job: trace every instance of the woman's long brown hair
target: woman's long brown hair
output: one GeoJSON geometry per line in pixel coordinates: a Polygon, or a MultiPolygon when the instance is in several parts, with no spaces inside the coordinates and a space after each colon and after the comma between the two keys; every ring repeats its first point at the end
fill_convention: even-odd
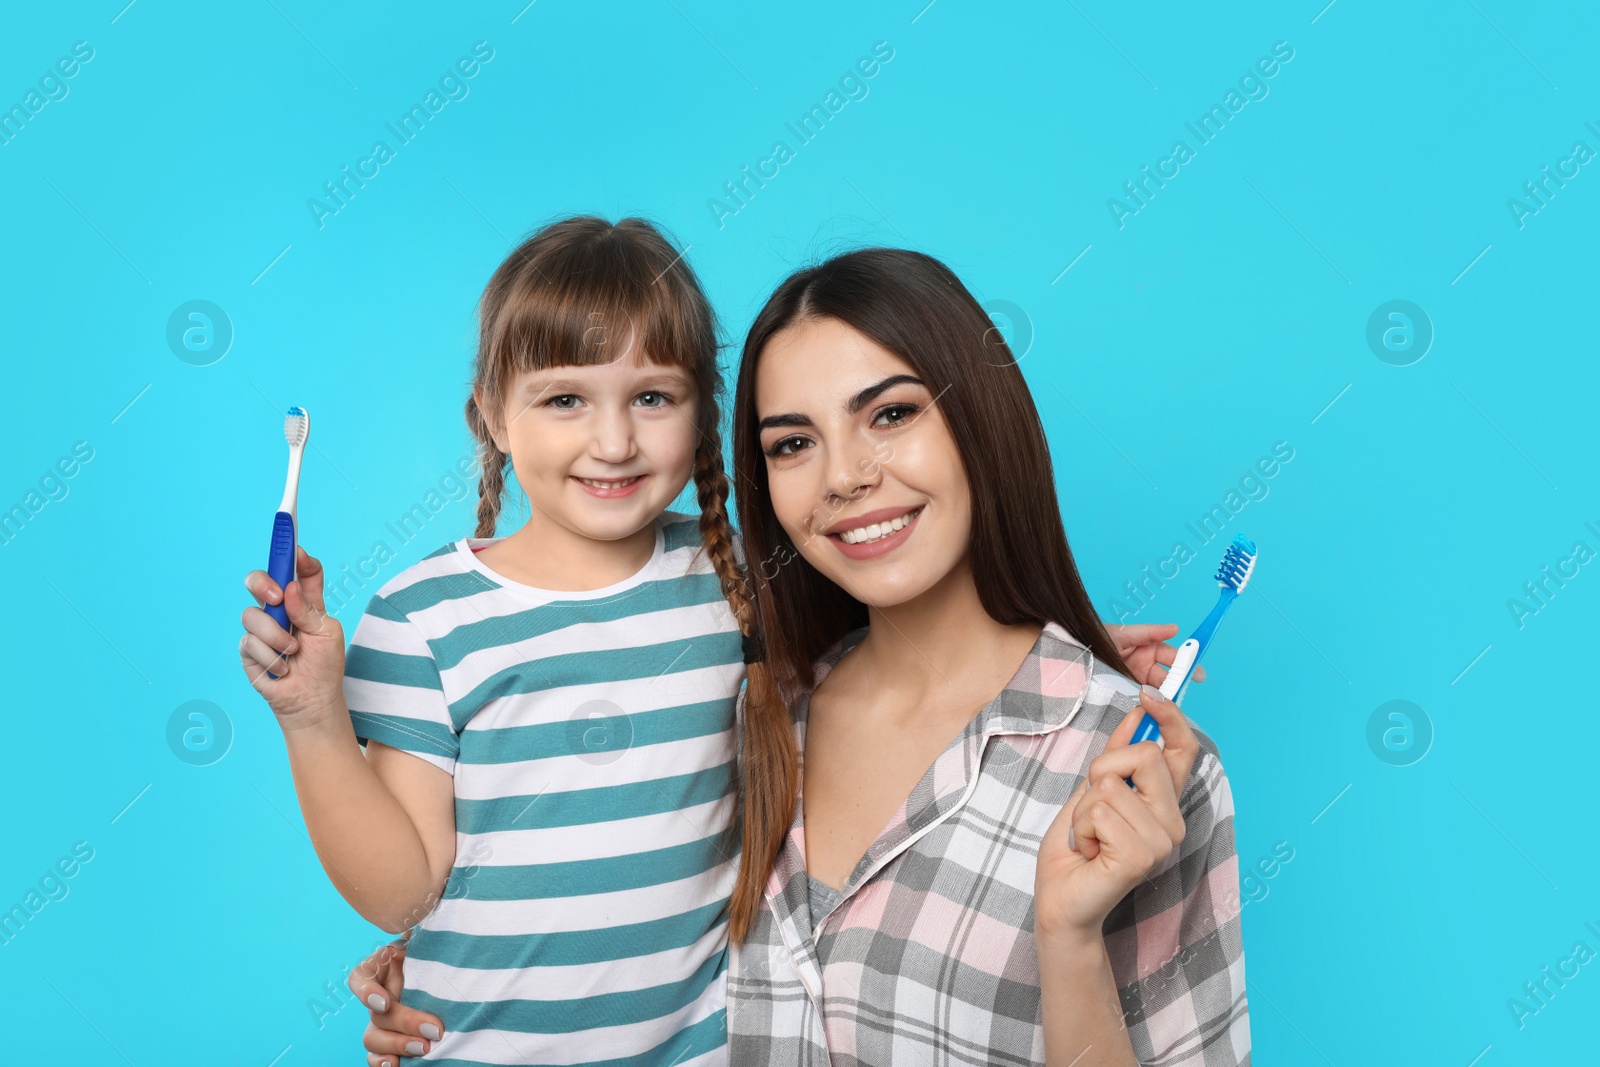
{"type": "Polygon", "coordinates": [[[1073,559],[1062,522],[1046,438],[1029,389],[1004,339],[981,306],[947,266],[924,253],[872,247],[847,253],[788,277],[759,313],[746,338],[734,399],[732,433],[737,509],[765,657],[747,689],[741,781],[743,807],[742,860],[730,907],[730,936],[742,942],[761,904],[763,889],[793,819],[800,772],[790,707],[811,686],[813,663],[848,631],[868,623],[867,607],[807,563],[781,528],[773,511],[764,455],[760,449],[755,391],[759,359],[773,335],[802,319],[837,319],[908,362],[935,396],[958,449],[972,492],[971,567],[982,605],[998,623],[1059,623],[1114,671],[1130,673],[1091,604],[1073,559]]]}

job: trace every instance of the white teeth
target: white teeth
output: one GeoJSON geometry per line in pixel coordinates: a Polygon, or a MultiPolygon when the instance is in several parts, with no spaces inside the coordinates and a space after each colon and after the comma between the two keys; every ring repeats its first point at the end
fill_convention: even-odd
{"type": "Polygon", "coordinates": [[[582,483],[599,489],[614,489],[624,487],[638,480],[639,475],[631,478],[613,481],[605,481],[583,478],[577,479],[582,483]]]}
{"type": "Polygon", "coordinates": [[[845,544],[862,544],[882,539],[906,527],[920,512],[920,508],[887,522],[870,525],[842,532],[839,536],[845,544]]]}

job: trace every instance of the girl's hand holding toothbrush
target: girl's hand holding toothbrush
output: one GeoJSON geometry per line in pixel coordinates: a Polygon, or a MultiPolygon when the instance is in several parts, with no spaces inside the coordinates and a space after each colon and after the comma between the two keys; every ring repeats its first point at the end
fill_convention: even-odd
{"type": "Polygon", "coordinates": [[[348,716],[343,704],[345,642],[341,624],[325,612],[323,596],[323,569],[319,561],[297,545],[296,566],[298,577],[282,589],[264,570],[252,570],[244,581],[258,605],[246,608],[241,617],[246,632],[239,645],[241,665],[253,687],[265,697],[285,730],[321,725],[334,716],[348,716]],[[295,631],[291,636],[259,605],[282,605],[295,631]]]}

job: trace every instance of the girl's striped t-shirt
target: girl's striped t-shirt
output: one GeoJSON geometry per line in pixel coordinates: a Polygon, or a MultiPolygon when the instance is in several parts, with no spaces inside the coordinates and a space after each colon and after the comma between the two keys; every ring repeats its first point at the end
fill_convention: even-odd
{"type": "Polygon", "coordinates": [[[404,1004],[439,1015],[446,1031],[425,1059],[428,1063],[632,1067],[707,1067],[726,1063],[726,908],[737,866],[735,701],[744,673],[741,639],[692,517],[668,511],[657,521],[654,553],[642,570],[616,585],[585,592],[548,591],[516,583],[487,568],[474,553],[498,539],[464,538],[438,550],[386,583],[372,598],[350,642],[344,689],[357,736],[405,750],[453,774],[458,852],[441,900],[415,925],[404,967],[404,1004]]]}

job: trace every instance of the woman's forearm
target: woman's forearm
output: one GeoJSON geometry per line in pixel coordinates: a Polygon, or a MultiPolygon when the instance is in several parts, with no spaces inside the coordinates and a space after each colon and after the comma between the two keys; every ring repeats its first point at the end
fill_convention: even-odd
{"type": "Polygon", "coordinates": [[[1039,963],[1047,1067],[1137,1067],[1124,1021],[1119,998],[1104,941],[1098,931],[1055,935],[1036,935],[1036,949],[1039,963]]]}
{"type": "Polygon", "coordinates": [[[344,899],[370,922],[390,933],[402,932],[426,916],[444,888],[432,872],[422,839],[408,813],[369,765],[346,713],[327,716],[323,721],[283,731],[296,789],[309,835],[325,872],[344,899]]]}

